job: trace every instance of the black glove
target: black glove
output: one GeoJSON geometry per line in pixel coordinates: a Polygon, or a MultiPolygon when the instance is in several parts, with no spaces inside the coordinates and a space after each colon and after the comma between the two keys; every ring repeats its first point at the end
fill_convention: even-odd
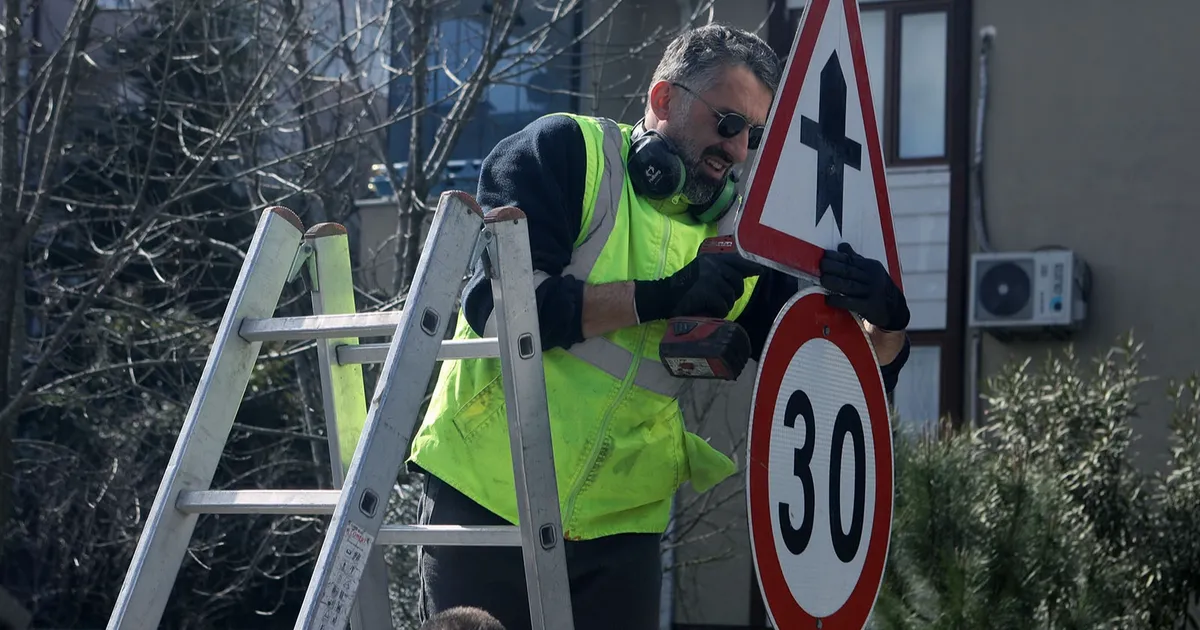
{"type": "Polygon", "coordinates": [[[909,323],[910,313],[904,296],[880,261],[866,258],[855,252],[849,244],[843,243],[835,250],[826,250],[819,266],[821,272],[820,285],[832,293],[825,298],[828,305],[854,311],[875,326],[890,331],[898,331],[906,329],[909,323]]]}
{"type": "Polygon", "coordinates": [[[744,292],[744,278],[760,274],[760,265],[741,257],[739,253],[721,253],[717,254],[700,254],[687,265],[673,275],[664,279],[635,281],[635,305],[640,323],[679,316],[706,317],[725,317],[744,292]]]}

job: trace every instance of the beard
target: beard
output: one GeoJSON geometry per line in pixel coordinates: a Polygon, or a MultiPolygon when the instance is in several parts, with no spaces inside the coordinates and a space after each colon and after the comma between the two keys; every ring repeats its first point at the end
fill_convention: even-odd
{"type": "Polygon", "coordinates": [[[726,152],[716,145],[711,146],[701,149],[694,140],[688,138],[679,143],[682,150],[681,157],[685,167],[686,181],[682,192],[692,204],[701,205],[710,203],[724,187],[729,172],[727,168],[725,177],[715,178],[706,173],[703,161],[707,156],[713,156],[730,164],[734,161],[726,152]]]}

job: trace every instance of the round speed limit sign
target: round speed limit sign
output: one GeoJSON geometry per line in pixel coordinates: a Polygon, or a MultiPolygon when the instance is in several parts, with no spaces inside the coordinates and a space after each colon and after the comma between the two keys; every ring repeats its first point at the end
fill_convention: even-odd
{"type": "Polygon", "coordinates": [[[749,442],[748,509],[753,556],[766,606],[776,629],[863,628],[878,594],[883,574],[891,528],[893,495],[891,434],[883,382],[869,340],[852,313],[826,306],[823,291],[813,287],[800,292],[780,311],[761,359],[753,399],[749,442]]]}

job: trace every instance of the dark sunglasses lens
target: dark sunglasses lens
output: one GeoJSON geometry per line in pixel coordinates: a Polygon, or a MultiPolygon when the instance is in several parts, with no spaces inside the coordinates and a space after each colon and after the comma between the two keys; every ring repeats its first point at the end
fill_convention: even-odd
{"type": "Polygon", "coordinates": [[[739,134],[746,126],[746,120],[738,115],[734,114],[726,114],[718,121],[718,132],[722,137],[731,138],[739,134]]]}
{"type": "Polygon", "coordinates": [[[749,150],[756,150],[759,146],[764,131],[763,127],[752,127],[749,133],[748,146],[749,150]]]}

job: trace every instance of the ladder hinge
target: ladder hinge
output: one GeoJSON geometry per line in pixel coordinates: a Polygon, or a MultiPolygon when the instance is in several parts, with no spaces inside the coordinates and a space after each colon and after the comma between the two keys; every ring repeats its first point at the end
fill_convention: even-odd
{"type": "MultiPolygon", "coordinates": [[[[294,281],[297,277],[313,259],[314,248],[308,243],[303,243],[297,250],[295,257],[291,265],[288,276],[288,282],[294,281]]],[[[311,272],[316,271],[310,267],[309,273],[303,274],[303,279],[309,292],[317,290],[315,274],[311,272]]]]}
{"type": "Polygon", "coordinates": [[[492,242],[493,236],[492,232],[485,227],[479,234],[472,254],[467,272],[468,275],[473,275],[476,261],[481,261],[484,267],[485,277],[491,278],[492,272],[490,258],[488,255],[489,247],[492,242]]]}

